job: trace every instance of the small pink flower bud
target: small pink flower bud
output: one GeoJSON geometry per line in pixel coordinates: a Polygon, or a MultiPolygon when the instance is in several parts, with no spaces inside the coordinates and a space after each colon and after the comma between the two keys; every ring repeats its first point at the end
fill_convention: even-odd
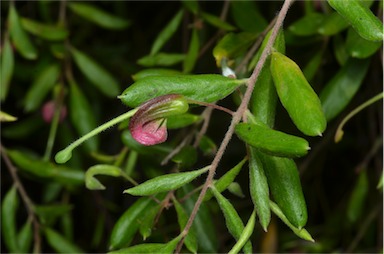
{"type": "MultiPolygon", "coordinates": [[[[54,101],[48,101],[50,102],[46,102],[42,108],[42,115],[43,119],[46,123],[50,123],[52,120],[54,115],[55,109],[55,105],[54,101]]],[[[65,118],[67,114],[67,110],[65,106],[62,106],[60,114],[60,122],[62,122],[65,118]]]]}

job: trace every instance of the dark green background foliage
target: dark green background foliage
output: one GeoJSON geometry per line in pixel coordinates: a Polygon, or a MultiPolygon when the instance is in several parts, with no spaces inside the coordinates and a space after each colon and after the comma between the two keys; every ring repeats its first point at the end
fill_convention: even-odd
{"type": "MultiPolygon", "coordinates": [[[[140,76],[137,72],[151,68],[166,68],[190,74],[220,74],[220,50],[227,43],[219,41],[228,33],[250,32],[242,37],[236,37],[226,53],[232,68],[236,69],[257,39],[279,11],[283,1],[230,2],[226,22],[218,21],[225,2],[218,1],[198,1],[198,13],[192,8],[195,2],[164,1],[109,1],[87,2],[93,9],[84,11],[81,2],[62,1],[1,1],[1,110],[18,118],[13,122],[1,122],[1,155],[2,240],[1,252],[33,251],[52,252],[107,252],[111,246],[115,249],[145,243],[168,243],[180,233],[180,206],[164,209],[151,232],[142,233],[152,227],[138,229],[137,221],[129,226],[134,232],[132,240],[114,245],[118,240],[110,238],[117,221],[129,207],[147,202],[144,211],[152,208],[152,217],[158,210],[154,204],[122,192],[133,185],[126,180],[128,175],[140,183],[157,176],[180,171],[191,171],[209,165],[231,121],[231,116],[215,109],[199,150],[188,146],[163,167],[160,162],[190,133],[198,132],[201,127],[201,117],[191,118],[187,127],[171,129],[166,143],[152,147],[144,147],[132,142],[126,122],[93,138],[74,151],[72,159],[62,165],[55,164],[54,155],[79,137],[105,122],[129,110],[117,97],[140,76]],[[124,177],[97,176],[106,188],[102,191],[86,189],[83,174],[95,164],[110,164],[124,170],[123,176],[117,168],[107,175],[124,177]],[[42,109],[50,100],[67,110],[66,117],[58,123],[58,115],[49,123],[43,120],[42,109]],[[181,9],[180,22],[159,47],[152,46],[161,31],[181,9]],[[11,187],[16,183],[21,183],[27,193],[21,194],[11,187]],[[35,210],[29,211],[24,198],[29,197],[35,210]],[[137,230],[148,237],[144,242],[137,230]],[[17,172],[18,180],[11,176],[11,172],[17,172]],[[53,148],[48,144],[54,140],[53,148]]],[[[323,104],[328,126],[322,137],[308,137],[301,133],[295,126],[281,103],[277,102],[276,117],[271,120],[277,130],[304,138],[309,142],[311,148],[306,156],[295,158],[308,211],[308,221],[305,227],[315,240],[315,244],[299,238],[273,214],[267,234],[257,221],[251,239],[254,252],[382,252],[383,223],[382,218],[382,187],[376,188],[382,173],[382,115],[382,100],[369,106],[347,123],[343,139],[337,144],[333,139],[338,125],[349,112],[382,91],[382,42],[367,41],[359,36],[351,26],[324,1],[297,1],[291,7],[284,22],[285,54],[298,65],[323,104]]],[[[200,252],[228,252],[235,242],[225,225],[223,213],[215,199],[211,198],[201,206],[194,228],[200,252]]],[[[232,203],[245,225],[254,208],[250,194],[247,162],[235,180],[241,187],[244,197],[240,197],[227,190],[221,193],[232,203]]],[[[242,141],[248,138],[234,135],[216,172],[216,180],[245,158],[246,147],[242,141]]],[[[180,188],[175,195],[188,214],[191,210],[196,196],[183,200],[183,196],[204,183],[205,175],[180,188]]],[[[235,111],[240,101],[239,93],[235,92],[217,103],[235,111]]],[[[366,1],[373,13],[382,16],[382,1],[366,1]]],[[[254,66],[237,71],[237,78],[248,78],[254,66]]],[[[200,115],[204,107],[191,107],[189,112],[200,115]]],[[[186,242],[185,252],[191,249],[191,243],[186,242]]],[[[279,46],[275,46],[277,51],[284,52],[279,46]]],[[[156,195],[160,200],[166,196],[156,195]]]]}

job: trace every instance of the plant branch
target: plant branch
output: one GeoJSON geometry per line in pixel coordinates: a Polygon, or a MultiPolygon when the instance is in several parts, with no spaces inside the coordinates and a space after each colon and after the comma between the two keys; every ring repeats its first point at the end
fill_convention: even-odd
{"type": "Polygon", "coordinates": [[[28,212],[29,218],[31,218],[34,226],[34,253],[39,253],[41,248],[41,239],[39,231],[40,231],[40,223],[39,223],[34,211],[34,204],[32,201],[29,197],[17,174],[17,168],[15,167],[6,153],[6,149],[0,144],[0,152],[3,159],[10,173],[14,183],[28,212]]]}
{"type": "Polygon", "coordinates": [[[219,148],[214,158],[212,163],[206,180],[198,198],[192,211],[188,221],[182,233],[182,237],[176,249],[176,253],[179,253],[183,245],[185,237],[188,233],[191,226],[197,214],[199,208],[202,202],[206,192],[210,185],[212,184],[215,173],[219,163],[232,136],[233,136],[235,127],[240,121],[242,116],[246,110],[254,88],[255,84],[265,62],[270,53],[278,33],[283,24],[285,18],[288,10],[293,0],[285,0],[281,10],[278,15],[276,22],[273,28],[272,33],[264,50],[252,74],[247,82],[248,86],[243,99],[239,107],[233,116],[231,123],[219,148]]]}

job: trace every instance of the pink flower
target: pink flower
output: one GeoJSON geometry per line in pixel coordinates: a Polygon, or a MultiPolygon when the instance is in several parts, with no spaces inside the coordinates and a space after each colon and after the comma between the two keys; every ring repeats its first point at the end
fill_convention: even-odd
{"type": "Polygon", "coordinates": [[[149,146],[165,142],[167,138],[166,118],[170,116],[185,113],[188,109],[189,106],[186,100],[182,95],[174,94],[169,94],[154,98],[142,104],[137,111],[132,117],[129,124],[129,129],[134,139],[141,144],[149,146]]]}

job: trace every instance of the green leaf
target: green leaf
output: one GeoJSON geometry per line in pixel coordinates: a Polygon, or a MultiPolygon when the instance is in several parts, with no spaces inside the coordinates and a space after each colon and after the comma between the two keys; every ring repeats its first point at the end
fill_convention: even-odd
{"type": "Polygon", "coordinates": [[[239,86],[245,82],[245,80],[236,80],[215,74],[203,74],[199,75],[155,76],[150,76],[137,81],[126,89],[119,97],[125,105],[132,107],[136,107],[152,98],[168,94],[180,94],[185,96],[186,98],[198,101],[209,102],[213,102],[222,99],[230,94],[239,86]]]}
{"type": "Polygon", "coordinates": [[[105,186],[98,181],[94,176],[97,175],[105,175],[117,177],[121,175],[121,171],[120,168],[112,165],[103,164],[99,164],[91,167],[86,171],[85,176],[85,184],[88,189],[93,190],[104,190],[105,186]]]}
{"type": "Polygon", "coordinates": [[[35,213],[39,216],[39,220],[46,225],[53,225],[56,221],[56,220],[69,212],[73,209],[73,206],[69,204],[54,204],[50,205],[36,205],[34,208],[35,213]]]}
{"type": "Polygon", "coordinates": [[[320,94],[320,98],[325,116],[328,122],[335,117],[346,107],[358,90],[361,85],[364,78],[368,70],[370,59],[358,60],[360,59],[349,59],[348,61],[336,74],[326,85],[320,94]]]}
{"type": "Polygon", "coordinates": [[[123,193],[127,193],[132,195],[141,196],[146,196],[177,189],[182,186],[190,182],[202,174],[209,170],[209,166],[208,166],[201,169],[188,172],[177,173],[173,173],[153,178],[137,186],[124,190],[123,193]]]}
{"type": "MultiPolygon", "coordinates": [[[[232,204],[219,192],[213,187],[211,189],[214,195],[217,200],[221,210],[222,211],[225,218],[226,225],[228,230],[235,239],[238,240],[244,230],[244,225],[241,219],[232,204]]],[[[245,253],[252,253],[252,246],[250,241],[249,241],[244,245],[243,249],[245,253]]]]}
{"type": "Polygon", "coordinates": [[[279,52],[273,52],[272,55],[270,68],[273,80],[280,100],[298,129],[305,134],[311,136],[322,135],[322,134],[326,127],[326,121],[319,98],[308,82],[305,78],[298,65],[293,61],[279,52]]]}
{"type": "Polygon", "coordinates": [[[241,198],[244,198],[245,196],[239,183],[235,182],[232,182],[227,188],[229,192],[241,198]]]}
{"type": "Polygon", "coordinates": [[[24,30],[21,23],[19,16],[14,6],[14,4],[10,4],[9,14],[8,19],[9,30],[11,39],[14,45],[17,50],[23,57],[27,59],[32,60],[36,59],[38,55],[36,48],[34,46],[31,42],[27,34],[24,30]]]}
{"type": "Polygon", "coordinates": [[[161,68],[149,68],[151,69],[146,69],[142,70],[137,73],[131,76],[134,81],[136,81],[145,77],[152,76],[161,76],[176,75],[180,75],[182,74],[180,71],[171,69],[161,68]]]}
{"type": "Polygon", "coordinates": [[[174,129],[183,128],[187,126],[191,125],[200,121],[203,118],[199,115],[196,115],[188,113],[183,113],[185,114],[180,114],[168,117],[167,118],[167,128],[170,129],[174,129]]]}
{"type": "Polygon", "coordinates": [[[208,23],[218,28],[222,29],[226,31],[232,31],[236,29],[235,27],[228,23],[222,20],[218,17],[214,15],[210,14],[206,12],[201,12],[200,14],[203,19],[204,20],[208,23]]]}
{"type": "Polygon", "coordinates": [[[377,18],[365,4],[358,0],[351,0],[347,1],[337,0],[328,0],[328,2],[331,6],[334,9],[346,20],[348,21],[360,36],[367,40],[374,41],[383,41],[383,25],[381,21],[377,18]]]}
{"type": "Polygon", "coordinates": [[[233,59],[245,52],[247,49],[254,41],[257,38],[258,34],[245,32],[240,33],[227,33],[217,44],[213,50],[213,55],[215,58],[217,66],[221,66],[222,59],[233,59]]]}
{"type": "Polygon", "coordinates": [[[337,34],[332,37],[332,43],[334,54],[336,58],[336,59],[341,66],[344,66],[348,59],[349,58],[348,53],[346,49],[346,45],[345,45],[343,37],[339,34],[337,34]]]}
{"type": "Polygon", "coordinates": [[[359,34],[352,29],[349,29],[347,35],[345,47],[349,55],[355,58],[360,58],[360,59],[369,57],[379,50],[382,46],[382,42],[375,42],[367,40],[358,35],[359,34]]]}
{"type": "Polygon", "coordinates": [[[337,12],[333,12],[324,17],[322,22],[318,29],[318,33],[322,35],[329,36],[335,35],[346,29],[349,25],[347,21],[345,21],[337,12]]]}
{"type": "Polygon", "coordinates": [[[71,10],[78,15],[102,27],[109,29],[114,29],[118,30],[127,28],[131,23],[130,21],[124,19],[110,14],[104,11],[89,4],[77,2],[72,2],[68,4],[68,5],[71,10]]]}
{"type": "Polygon", "coordinates": [[[192,34],[192,38],[191,38],[189,47],[188,52],[185,57],[183,64],[183,71],[184,73],[188,73],[192,71],[196,63],[198,57],[200,45],[199,38],[198,30],[197,29],[193,29],[192,34]]]}
{"type": "Polygon", "coordinates": [[[194,14],[196,15],[198,13],[199,7],[198,1],[194,0],[181,0],[183,6],[194,14]]]}
{"type": "Polygon", "coordinates": [[[250,194],[261,225],[265,232],[266,232],[271,219],[271,215],[269,205],[269,191],[268,182],[266,177],[261,159],[259,157],[258,152],[254,148],[250,148],[249,161],[249,184],[250,194]]]}
{"type": "Polygon", "coordinates": [[[44,231],[47,240],[49,245],[57,252],[60,253],[85,253],[80,248],[70,241],[54,230],[49,228],[45,228],[44,231]]]}
{"type": "Polygon", "coordinates": [[[200,148],[204,155],[204,156],[211,155],[211,156],[215,154],[217,150],[217,146],[216,145],[212,139],[205,135],[203,135],[201,139],[199,144],[199,148],[200,148]]]}
{"type": "Polygon", "coordinates": [[[30,247],[32,243],[33,238],[32,221],[31,219],[27,219],[26,223],[24,224],[20,230],[17,235],[17,243],[19,247],[21,253],[29,253],[30,251],[30,247]]]}
{"type": "MultiPolygon", "coordinates": [[[[275,114],[277,102],[277,96],[276,89],[273,83],[271,72],[269,67],[270,65],[271,59],[269,56],[266,61],[256,82],[255,87],[257,87],[252,94],[250,105],[251,110],[255,117],[272,128],[274,126],[275,118],[275,114]]],[[[285,51],[285,43],[284,34],[281,30],[278,34],[274,44],[274,49],[282,53],[286,52],[285,51]]],[[[263,42],[259,50],[255,56],[250,63],[249,67],[254,68],[261,55],[264,50],[266,45],[270,38],[271,32],[269,32],[263,42]]]]}
{"type": "Polygon", "coordinates": [[[11,44],[8,38],[5,38],[1,52],[1,57],[0,70],[1,76],[0,83],[1,81],[0,88],[0,100],[3,101],[6,99],[9,89],[11,80],[14,70],[14,57],[13,50],[11,46],[11,44]]]}
{"type": "Polygon", "coordinates": [[[320,67],[323,60],[324,50],[322,49],[318,51],[317,51],[315,55],[308,61],[306,65],[303,69],[303,73],[305,77],[308,81],[312,80],[319,68],[320,67]]]}
{"type": "Polygon", "coordinates": [[[80,185],[84,184],[84,173],[82,170],[69,168],[62,166],[58,166],[52,163],[40,160],[33,157],[26,153],[16,150],[7,150],[8,155],[18,168],[19,170],[33,175],[44,179],[51,179],[60,183],[67,185],[80,185]]]}
{"type": "Polygon", "coordinates": [[[304,228],[299,229],[293,225],[292,225],[278,205],[271,201],[270,202],[270,207],[273,212],[292,230],[296,235],[305,240],[309,241],[314,242],[314,240],[307,230],[304,228]]]}
{"type": "Polygon", "coordinates": [[[266,20],[262,15],[259,8],[255,4],[254,2],[250,1],[230,1],[230,7],[231,13],[235,23],[240,29],[247,32],[256,33],[262,32],[268,24],[266,20]]]}
{"type": "MultiPolygon", "coordinates": [[[[82,136],[88,133],[97,127],[97,121],[96,123],[95,113],[90,103],[87,98],[80,89],[78,85],[72,80],[69,81],[70,88],[69,93],[69,107],[70,117],[71,121],[77,132],[81,136],[82,136]]],[[[83,146],[89,151],[97,151],[99,144],[99,140],[97,136],[96,136],[88,140],[83,146]]]]}
{"type": "Polygon", "coordinates": [[[137,61],[138,64],[146,67],[161,66],[171,66],[177,64],[181,62],[185,59],[185,55],[184,54],[172,53],[163,53],[162,52],[152,55],[148,55],[141,58],[137,61]]]}
{"type": "MultiPolygon", "coordinates": [[[[218,253],[218,234],[215,229],[216,228],[213,222],[214,218],[211,213],[208,207],[205,203],[202,203],[199,209],[193,222],[193,227],[195,228],[196,232],[198,247],[199,252],[204,253],[218,253]]],[[[189,217],[193,209],[197,199],[197,194],[195,193],[185,200],[182,204],[186,211],[189,217]]],[[[190,183],[180,188],[177,193],[179,198],[184,196],[193,191],[193,187],[190,183]]]]}
{"type": "Polygon", "coordinates": [[[347,219],[352,223],[354,223],[361,217],[365,207],[365,201],[366,201],[369,190],[369,183],[367,174],[366,170],[365,170],[360,173],[350,196],[347,207],[347,219]]]}
{"type": "Polygon", "coordinates": [[[156,227],[154,226],[156,217],[162,207],[161,205],[156,205],[158,206],[151,207],[146,213],[146,215],[141,217],[138,221],[139,225],[140,223],[139,230],[140,234],[142,235],[144,240],[145,240],[151,235],[153,227],[154,228],[156,227]]]}
{"type": "Polygon", "coordinates": [[[21,23],[24,29],[29,32],[44,39],[54,41],[58,41],[63,40],[67,38],[69,34],[68,30],[67,30],[63,27],[56,26],[38,22],[27,18],[21,18],[21,23]]]}
{"type": "Polygon", "coordinates": [[[325,15],[320,13],[314,12],[306,15],[299,19],[293,23],[288,27],[289,30],[296,35],[301,36],[308,36],[316,34],[318,31],[318,29],[323,22],[325,15]]]}
{"type": "Polygon", "coordinates": [[[59,78],[60,70],[59,66],[55,64],[50,64],[41,71],[36,77],[26,95],[24,106],[25,111],[30,112],[36,110],[40,106],[43,101],[45,97],[53,88],[59,78]]]}
{"type": "Polygon", "coordinates": [[[307,219],[307,209],[300,181],[299,173],[295,163],[292,159],[264,155],[260,154],[265,174],[267,177],[269,188],[274,199],[290,222],[296,227],[300,229],[305,226],[307,219]]]}
{"type": "Polygon", "coordinates": [[[109,242],[109,249],[112,250],[121,248],[129,245],[136,233],[139,228],[140,223],[139,225],[138,221],[153,207],[157,205],[155,201],[148,197],[144,197],[139,199],[127,209],[124,213],[118,220],[114,226],[112,230],[109,242]]]}
{"type": "Polygon", "coordinates": [[[16,216],[16,214],[19,204],[19,199],[18,199],[16,186],[14,184],[7,192],[4,197],[2,201],[1,212],[1,217],[2,221],[1,225],[2,231],[2,238],[4,241],[4,243],[7,248],[9,252],[20,252],[19,246],[17,240],[16,216]]]}
{"type": "MultiPolygon", "coordinates": [[[[188,216],[186,212],[179,202],[178,202],[176,198],[172,199],[176,210],[178,221],[178,223],[180,227],[180,231],[181,233],[184,229],[186,225],[188,220],[188,216]]],[[[185,239],[185,244],[189,251],[193,253],[197,253],[198,246],[197,243],[196,232],[194,226],[195,225],[192,225],[185,239]]]]}
{"type": "Polygon", "coordinates": [[[253,232],[255,224],[255,220],[256,216],[255,210],[254,210],[251,215],[243,231],[235,245],[232,248],[229,252],[229,254],[235,254],[239,252],[247,242],[251,236],[253,232]]]}
{"type": "Polygon", "coordinates": [[[195,148],[189,145],[188,145],[184,147],[173,157],[172,156],[172,161],[179,164],[180,168],[187,168],[193,166],[196,162],[198,157],[197,152],[195,148]]]}
{"type": "Polygon", "coordinates": [[[178,236],[171,241],[167,243],[162,244],[158,243],[153,243],[141,244],[130,247],[110,252],[107,253],[112,254],[117,254],[122,253],[120,254],[129,253],[133,253],[131,254],[138,253],[159,253],[172,254],[181,238],[182,237],[178,236]]]}
{"type": "Polygon", "coordinates": [[[181,9],[164,28],[159,34],[152,45],[151,52],[150,50],[150,55],[154,55],[157,54],[164,45],[172,36],[176,31],[180,24],[183,16],[183,12],[181,9]]]}
{"type": "MultiPolygon", "coordinates": [[[[231,184],[239,173],[243,166],[247,160],[245,157],[242,161],[241,161],[216,181],[215,181],[214,185],[216,190],[221,193],[222,192],[231,184]]],[[[203,201],[207,201],[212,198],[213,194],[211,190],[209,189],[208,189],[203,201]]]]}
{"type": "Polygon", "coordinates": [[[291,135],[275,130],[271,129],[268,127],[257,124],[240,123],[235,127],[235,131],[239,138],[248,144],[257,149],[267,154],[283,157],[300,157],[306,155],[310,148],[308,143],[305,139],[295,136],[291,135]]]}
{"type": "Polygon", "coordinates": [[[109,97],[114,97],[118,95],[120,89],[118,82],[112,75],[96,62],[91,58],[82,52],[74,48],[71,48],[71,52],[76,64],[80,70],[93,85],[98,89],[105,95],[109,97]]]}

